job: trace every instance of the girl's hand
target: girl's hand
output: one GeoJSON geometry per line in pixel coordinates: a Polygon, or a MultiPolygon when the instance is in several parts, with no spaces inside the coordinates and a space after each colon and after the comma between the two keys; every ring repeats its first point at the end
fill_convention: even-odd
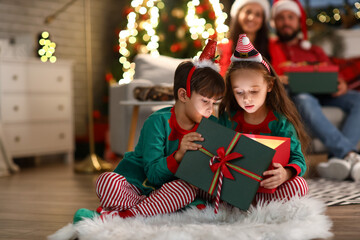
{"type": "Polygon", "coordinates": [[[272,176],[268,178],[262,181],[261,180],[260,186],[265,188],[268,189],[272,189],[277,187],[282,184],[286,181],[290,179],[292,176],[292,172],[290,169],[286,169],[279,163],[273,163],[273,167],[276,169],[266,171],[262,174],[265,176],[272,176]]]}
{"type": "Polygon", "coordinates": [[[202,141],[205,139],[199,133],[195,132],[192,132],[185,135],[184,136],[181,141],[180,146],[178,150],[175,154],[174,157],[177,162],[180,163],[183,157],[187,150],[197,150],[201,148],[202,146],[202,145],[194,143],[193,141],[202,141]]]}

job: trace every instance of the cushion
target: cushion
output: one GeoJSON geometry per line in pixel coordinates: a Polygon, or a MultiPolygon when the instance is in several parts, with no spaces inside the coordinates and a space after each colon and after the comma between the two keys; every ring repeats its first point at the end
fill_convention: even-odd
{"type": "Polygon", "coordinates": [[[135,56],[134,61],[136,65],[135,68],[135,72],[134,79],[145,79],[149,80],[156,85],[164,83],[168,83],[172,84],[174,80],[174,74],[177,67],[180,63],[187,59],[178,59],[170,57],[164,56],[154,57],[148,54],[139,54],[135,56]]]}

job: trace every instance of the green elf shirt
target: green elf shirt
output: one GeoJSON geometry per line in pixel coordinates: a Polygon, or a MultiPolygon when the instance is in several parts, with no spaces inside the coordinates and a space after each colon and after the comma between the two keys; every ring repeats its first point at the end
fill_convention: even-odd
{"type": "MultiPolygon", "coordinates": [[[[179,165],[174,158],[174,155],[178,149],[183,136],[191,132],[197,131],[198,123],[190,130],[184,130],[178,125],[173,107],[168,107],[159,110],[150,115],[143,125],[138,142],[134,151],[125,153],[124,157],[120,162],[114,171],[115,172],[125,177],[127,181],[140,189],[141,193],[147,195],[154,190],[160,188],[163,184],[177,179],[174,175],[179,165]]],[[[217,121],[215,117],[211,116],[210,119],[217,121]]]]}
{"type": "Polygon", "coordinates": [[[292,168],[297,176],[303,176],[306,170],[306,165],[304,156],[301,150],[301,144],[299,140],[295,129],[293,125],[289,122],[285,116],[281,114],[274,111],[269,111],[264,121],[257,125],[253,125],[245,122],[244,117],[242,111],[232,111],[231,114],[231,121],[229,118],[227,113],[222,114],[219,118],[219,123],[222,125],[241,133],[242,133],[273,136],[286,137],[291,139],[290,150],[290,157],[288,165],[283,167],[292,168]]]}

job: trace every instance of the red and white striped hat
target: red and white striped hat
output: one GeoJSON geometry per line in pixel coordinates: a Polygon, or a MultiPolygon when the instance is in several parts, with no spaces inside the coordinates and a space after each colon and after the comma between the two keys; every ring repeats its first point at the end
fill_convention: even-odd
{"type": "Polygon", "coordinates": [[[267,70],[271,73],[271,71],[269,66],[264,60],[261,54],[255,49],[253,45],[250,41],[246,34],[240,34],[238,40],[236,47],[232,56],[231,55],[231,60],[232,62],[243,61],[251,61],[261,63],[265,66],[267,70]]]}
{"type": "Polygon", "coordinates": [[[209,39],[206,45],[199,58],[192,61],[194,65],[191,69],[187,77],[187,86],[186,84],[187,96],[190,97],[191,95],[191,79],[193,74],[196,69],[201,68],[209,67],[213,69],[219,73],[220,69],[219,65],[215,63],[215,57],[216,51],[217,41],[209,39]]]}

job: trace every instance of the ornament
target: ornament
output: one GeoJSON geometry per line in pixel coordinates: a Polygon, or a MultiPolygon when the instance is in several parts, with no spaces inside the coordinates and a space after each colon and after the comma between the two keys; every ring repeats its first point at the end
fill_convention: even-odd
{"type": "Polygon", "coordinates": [[[171,45],[170,50],[170,51],[175,53],[181,50],[181,44],[179,43],[175,43],[171,45]]]}
{"type": "Polygon", "coordinates": [[[105,78],[106,82],[110,82],[113,78],[113,77],[112,73],[106,73],[105,78]]]}
{"type": "Polygon", "coordinates": [[[194,40],[193,43],[194,47],[197,48],[201,48],[202,46],[202,45],[201,41],[197,39],[198,40],[194,40]]]}
{"type": "Polygon", "coordinates": [[[196,13],[199,14],[203,14],[204,10],[204,7],[201,5],[200,5],[196,7],[196,13]]]}
{"type": "Polygon", "coordinates": [[[120,46],[118,45],[114,45],[113,48],[114,53],[115,52],[119,52],[120,48],[120,46]]]}
{"type": "Polygon", "coordinates": [[[173,24],[171,24],[170,26],[169,24],[168,31],[173,32],[176,30],[176,26],[173,24]]]}
{"type": "Polygon", "coordinates": [[[215,20],[216,18],[215,12],[214,11],[210,11],[208,15],[211,20],[215,20]]]}
{"type": "Polygon", "coordinates": [[[132,8],[131,7],[128,7],[124,8],[124,9],[123,13],[122,13],[125,18],[129,13],[133,12],[132,8]]]}

